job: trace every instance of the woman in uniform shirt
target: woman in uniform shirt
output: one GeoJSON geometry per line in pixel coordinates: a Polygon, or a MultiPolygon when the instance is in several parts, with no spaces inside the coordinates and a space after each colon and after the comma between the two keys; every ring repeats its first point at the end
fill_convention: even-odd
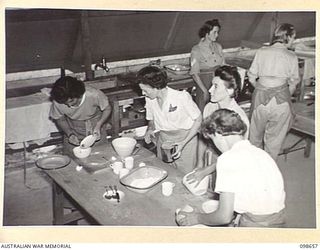
{"type": "Polygon", "coordinates": [[[154,66],[148,66],[138,71],[138,76],[140,81],[139,85],[143,93],[146,97],[146,118],[148,121],[148,128],[145,137],[146,142],[149,143],[154,131],[160,131],[157,142],[157,154],[160,159],[161,157],[161,147],[164,142],[176,145],[176,150],[172,157],[180,157],[175,160],[178,169],[183,173],[187,173],[193,170],[196,160],[197,134],[199,128],[200,128],[202,117],[199,109],[188,92],[175,90],[167,86],[168,81],[166,72],[154,66]]]}
{"type": "Polygon", "coordinates": [[[200,29],[198,33],[200,39],[199,43],[194,46],[191,51],[191,55],[190,59],[191,67],[190,74],[193,78],[196,83],[196,98],[195,100],[200,110],[203,111],[204,106],[209,100],[209,94],[208,89],[210,88],[212,79],[214,74],[214,71],[216,67],[224,64],[224,58],[222,50],[222,46],[216,42],[221,27],[217,18],[212,20],[206,21],[204,25],[200,29]]]}
{"type": "Polygon", "coordinates": [[[64,134],[64,149],[67,154],[72,153],[73,145],[78,145],[83,138],[91,134],[96,135],[97,139],[101,143],[106,142],[106,130],[105,121],[110,117],[111,109],[108,99],[104,93],[94,88],[85,85],[82,81],[70,76],[65,76],[57,80],[54,84],[51,93],[52,104],[50,112],[50,116],[57,124],[64,134]]]}
{"type": "Polygon", "coordinates": [[[291,96],[294,92],[299,81],[298,59],[293,51],[288,50],[292,45],[296,35],[293,25],[285,23],[278,26],[275,30],[273,36],[272,41],[270,46],[259,49],[256,54],[248,73],[249,79],[252,84],[255,88],[252,98],[251,113],[252,113],[249,139],[253,145],[264,149],[276,160],[281,148],[283,142],[293,120],[293,114],[291,102],[291,96]]]}

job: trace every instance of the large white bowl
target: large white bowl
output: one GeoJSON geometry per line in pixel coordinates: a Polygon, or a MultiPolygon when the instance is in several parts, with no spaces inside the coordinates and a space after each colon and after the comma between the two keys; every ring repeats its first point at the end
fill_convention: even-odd
{"type": "Polygon", "coordinates": [[[128,137],[121,137],[113,140],[112,143],[114,149],[119,156],[123,158],[131,155],[137,143],[137,142],[134,138],[128,137]]]}
{"type": "Polygon", "coordinates": [[[89,156],[91,152],[92,148],[91,147],[87,148],[82,148],[79,146],[74,148],[73,147],[73,152],[76,157],[79,158],[85,158],[89,156]]]}
{"type": "Polygon", "coordinates": [[[198,185],[198,182],[191,183],[187,181],[187,177],[193,173],[195,172],[193,171],[184,176],[182,182],[191,193],[197,196],[205,194],[207,191],[209,183],[209,176],[204,177],[200,182],[198,185]]]}

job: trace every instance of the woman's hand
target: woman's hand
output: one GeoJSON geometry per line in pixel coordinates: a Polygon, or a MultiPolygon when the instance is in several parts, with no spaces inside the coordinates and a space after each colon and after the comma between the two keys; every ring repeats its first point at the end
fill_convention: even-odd
{"type": "Polygon", "coordinates": [[[156,139],[154,132],[155,131],[150,129],[148,130],[147,130],[145,135],[144,138],[145,142],[148,144],[152,142],[155,143],[156,139]]]}
{"type": "Polygon", "coordinates": [[[180,211],[177,215],[177,222],[179,226],[190,226],[194,225],[199,224],[198,213],[194,211],[192,212],[186,212],[180,211]]]}
{"type": "Polygon", "coordinates": [[[68,138],[69,143],[74,145],[79,146],[80,144],[80,142],[78,138],[75,134],[71,134],[68,138]]]}
{"type": "Polygon", "coordinates": [[[193,183],[197,183],[195,185],[196,188],[198,186],[202,179],[206,176],[204,172],[205,172],[205,169],[203,168],[196,168],[194,173],[193,173],[188,176],[187,175],[186,181],[191,184],[193,183]]]}
{"type": "Polygon", "coordinates": [[[101,126],[100,126],[97,124],[94,129],[93,131],[93,135],[96,137],[96,141],[100,140],[101,136],[101,126]]]}
{"type": "Polygon", "coordinates": [[[185,145],[185,142],[181,141],[183,142],[173,143],[174,149],[175,149],[173,155],[172,153],[172,157],[175,159],[178,159],[181,155],[183,149],[185,145]]]}

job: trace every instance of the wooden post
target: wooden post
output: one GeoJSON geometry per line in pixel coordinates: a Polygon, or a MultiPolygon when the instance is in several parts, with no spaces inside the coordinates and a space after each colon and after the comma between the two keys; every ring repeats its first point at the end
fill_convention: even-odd
{"type": "Polygon", "coordinates": [[[94,71],[92,71],[91,67],[92,61],[92,57],[90,39],[90,32],[88,16],[88,11],[84,10],[81,13],[81,26],[82,42],[82,46],[83,58],[85,70],[86,80],[93,80],[94,78],[94,71]]]}

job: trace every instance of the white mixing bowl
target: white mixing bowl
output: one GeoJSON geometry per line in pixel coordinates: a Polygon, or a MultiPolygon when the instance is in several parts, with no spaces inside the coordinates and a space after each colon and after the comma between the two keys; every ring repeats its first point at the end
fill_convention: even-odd
{"type": "Polygon", "coordinates": [[[92,148],[91,147],[87,148],[82,148],[79,146],[74,148],[73,147],[73,152],[76,157],[79,158],[85,158],[89,156],[91,152],[92,148]]]}
{"type": "Polygon", "coordinates": [[[137,142],[134,138],[128,137],[121,137],[113,140],[112,143],[113,147],[116,152],[120,157],[124,158],[131,155],[137,143],[137,142]]]}

